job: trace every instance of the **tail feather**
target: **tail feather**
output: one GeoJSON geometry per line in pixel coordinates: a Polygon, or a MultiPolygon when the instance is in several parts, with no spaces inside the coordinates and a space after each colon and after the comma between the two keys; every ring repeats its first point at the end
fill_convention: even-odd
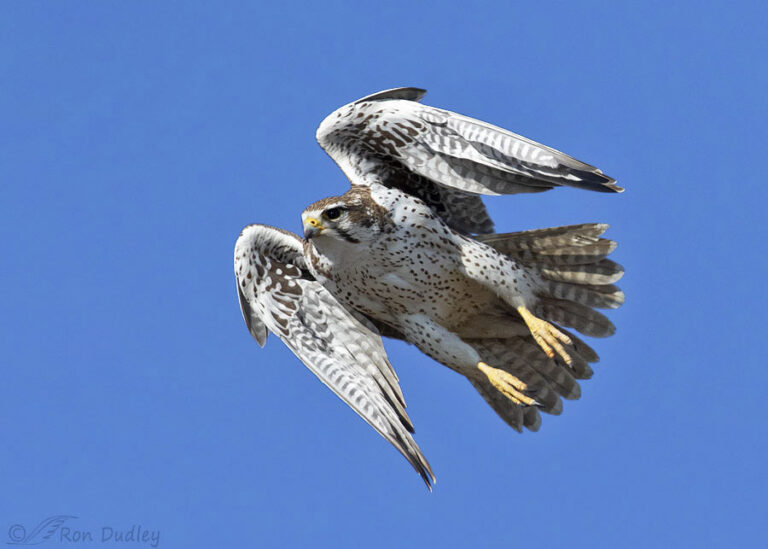
{"type": "MultiPolygon", "coordinates": [[[[624,293],[614,285],[623,275],[624,268],[606,257],[616,249],[616,242],[600,237],[608,228],[608,224],[594,223],[534,230],[515,233],[484,235],[480,240],[519,262],[538,279],[538,303],[533,309],[535,314],[555,323],[574,328],[583,334],[598,337],[605,337],[615,333],[615,327],[606,317],[592,308],[613,309],[623,304],[625,299],[624,293]]],[[[578,375],[591,376],[591,368],[580,363],[578,375]]]]}
{"type": "Polygon", "coordinates": [[[464,340],[473,346],[484,362],[506,371],[525,382],[529,386],[525,393],[537,401],[542,410],[554,415],[560,415],[562,408],[559,393],[569,394],[574,391],[571,386],[561,384],[567,384],[569,380],[549,379],[546,371],[542,371],[537,367],[539,361],[548,359],[529,338],[516,337],[507,339],[464,340]]]}
{"type": "Polygon", "coordinates": [[[599,357],[593,349],[577,336],[571,332],[561,327],[561,331],[571,338],[572,345],[576,352],[576,355],[584,359],[588,363],[595,363],[599,362],[599,357]]]}
{"type": "Polygon", "coordinates": [[[615,333],[615,327],[611,321],[602,314],[584,305],[571,301],[547,298],[540,298],[538,303],[534,308],[534,314],[547,320],[564,326],[573,328],[585,335],[596,337],[609,337],[615,333]]]}
{"type": "MultiPolygon", "coordinates": [[[[567,367],[548,358],[532,340],[532,338],[516,338],[508,342],[507,348],[520,358],[521,366],[532,370],[537,374],[545,379],[545,382],[561,396],[567,399],[577,399],[580,395],[580,387],[567,367]]],[[[534,398],[540,400],[537,393],[534,398]]]]}
{"type": "MultiPolygon", "coordinates": [[[[585,358],[577,353],[571,353],[572,364],[570,365],[574,378],[578,380],[590,379],[593,375],[594,372],[585,358]]],[[[573,336],[570,337],[573,341],[573,336]]]]}
{"type": "Polygon", "coordinates": [[[539,266],[541,274],[546,279],[557,281],[581,284],[603,285],[608,284],[613,284],[622,278],[625,269],[619,264],[611,260],[606,259],[602,259],[592,264],[566,265],[557,266],[547,265],[543,265],[539,266]]]}
{"type": "Polygon", "coordinates": [[[625,296],[623,292],[615,286],[611,285],[587,285],[573,284],[561,282],[547,281],[545,284],[545,289],[548,295],[554,298],[563,300],[572,301],[588,307],[607,309],[613,309],[617,308],[624,303],[625,296]]]}
{"type": "Polygon", "coordinates": [[[609,224],[599,223],[589,223],[576,225],[539,229],[509,233],[498,233],[476,237],[479,240],[508,255],[512,255],[516,252],[527,250],[532,251],[539,251],[592,244],[609,228],[609,224]]]}
{"type": "Polygon", "coordinates": [[[578,265],[591,264],[610,255],[617,248],[617,242],[606,239],[600,239],[595,243],[583,246],[566,247],[542,251],[537,253],[530,253],[530,259],[525,258],[525,260],[534,261],[542,265],[578,265]]]}
{"type": "Polygon", "coordinates": [[[574,362],[570,367],[560,360],[547,358],[530,336],[517,336],[502,339],[485,338],[463,340],[474,348],[485,362],[506,371],[515,376],[527,385],[525,393],[537,402],[537,406],[525,406],[509,400],[492,385],[485,377],[469,377],[474,387],[505,422],[518,431],[525,427],[531,430],[538,430],[541,422],[540,411],[559,416],[563,408],[562,399],[573,400],[580,398],[581,392],[577,379],[584,379],[593,375],[588,363],[596,360],[595,352],[574,336],[574,343],[569,350],[574,362]]]}
{"type": "MultiPolygon", "coordinates": [[[[482,235],[475,238],[520,263],[536,282],[536,303],[529,307],[535,315],[558,325],[572,328],[585,335],[599,337],[611,336],[616,329],[609,319],[595,309],[615,309],[624,303],[625,295],[615,284],[625,272],[622,266],[607,258],[617,247],[616,242],[600,237],[608,228],[608,224],[592,223],[513,233],[482,235]]],[[[479,377],[469,379],[478,391],[504,421],[520,432],[523,427],[536,431],[541,425],[541,411],[553,414],[561,413],[564,400],[578,399],[582,393],[578,380],[591,378],[594,373],[590,364],[599,361],[596,352],[578,337],[562,327],[563,332],[572,339],[567,351],[573,360],[569,366],[558,357],[550,360],[529,335],[507,335],[495,338],[485,327],[480,332],[468,332],[461,337],[475,348],[484,361],[515,376],[527,385],[525,393],[536,401],[537,406],[525,406],[508,399],[487,380],[479,377]]]]}
{"type": "Polygon", "coordinates": [[[538,409],[534,407],[529,407],[524,409],[523,416],[524,414],[524,426],[531,431],[534,432],[538,431],[541,425],[541,416],[538,409]]]}
{"type": "Polygon", "coordinates": [[[478,392],[497,414],[503,420],[511,427],[521,433],[525,422],[523,407],[514,405],[505,397],[487,380],[468,378],[474,387],[478,392]]]}
{"type": "MultiPolygon", "coordinates": [[[[565,389],[556,386],[556,384],[547,380],[543,380],[539,382],[532,382],[528,383],[528,388],[525,392],[535,399],[540,409],[545,412],[551,415],[561,415],[563,408],[563,404],[560,396],[558,392],[565,389]]],[[[529,368],[518,369],[518,373],[517,377],[520,379],[542,379],[538,373],[529,368]]]]}

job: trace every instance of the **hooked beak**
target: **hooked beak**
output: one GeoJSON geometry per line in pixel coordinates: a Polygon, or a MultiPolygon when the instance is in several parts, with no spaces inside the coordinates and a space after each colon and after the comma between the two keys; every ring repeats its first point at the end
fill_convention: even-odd
{"type": "Polygon", "coordinates": [[[315,236],[321,233],[325,228],[316,218],[312,217],[307,217],[303,222],[304,235],[306,239],[310,239],[315,236]]]}

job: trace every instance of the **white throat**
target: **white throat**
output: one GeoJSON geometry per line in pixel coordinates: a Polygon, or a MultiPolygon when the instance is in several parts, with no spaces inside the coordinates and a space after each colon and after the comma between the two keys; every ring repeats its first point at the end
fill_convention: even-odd
{"type": "Polygon", "coordinates": [[[368,245],[360,243],[354,243],[321,234],[312,239],[312,243],[319,255],[329,262],[336,270],[344,270],[345,266],[351,266],[365,260],[364,255],[368,254],[370,250],[368,245]]]}

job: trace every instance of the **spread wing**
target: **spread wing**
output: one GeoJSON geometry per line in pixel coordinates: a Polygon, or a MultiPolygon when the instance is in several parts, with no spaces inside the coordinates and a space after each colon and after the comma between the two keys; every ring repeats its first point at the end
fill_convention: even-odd
{"type": "Polygon", "coordinates": [[[423,198],[453,229],[468,233],[488,233],[493,231],[493,225],[478,195],[490,195],[541,192],[557,186],[568,186],[603,192],[622,192],[622,188],[598,169],[551,148],[490,124],[445,110],[423,105],[418,102],[426,92],[416,88],[398,88],[371,95],[344,106],[329,115],[319,126],[316,136],[319,143],[341,168],[353,184],[369,185],[377,182],[423,198]]]}
{"type": "Polygon", "coordinates": [[[265,344],[268,331],[276,334],[303,363],[325,384],[402,453],[429,486],[434,480],[431,468],[412,437],[413,427],[405,411],[405,405],[396,374],[388,360],[380,337],[370,323],[364,324],[339,303],[329,292],[308,273],[303,255],[303,241],[292,233],[264,225],[251,225],[244,229],[236,243],[234,265],[241,310],[249,331],[261,346],[265,344]]]}

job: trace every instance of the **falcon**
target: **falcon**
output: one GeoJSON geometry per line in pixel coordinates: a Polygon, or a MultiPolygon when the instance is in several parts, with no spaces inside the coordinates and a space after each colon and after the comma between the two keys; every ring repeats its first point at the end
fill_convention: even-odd
{"type": "Polygon", "coordinates": [[[342,196],[323,199],[307,207],[301,215],[305,238],[265,225],[247,225],[236,242],[234,265],[241,311],[251,334],[262,347],[269,331],[278,336],[314,374],[401,452],[430,488],[435,479],[430,466],[416,443],[398,378],[384,350],[381,336],[404,340],[438,362],[466,377],[497,414],[515,430],[539,430],[541,411],[556,415],[562,412],[562,400],[580,397],[578,380],[590,378],[598,355],[567,327],[594,338],[612,335],[615,327],[597,308],[617,308],[625,296],[615,285],[624,269],[607,257],[617,244],[601,236],[609,226],[598,223],[498,234],[479,196],[539,192],[561,185],[603,192],[622,192],[614,180],[592,166],[506,130],[458,114],[419,104],[425,90],[401,87],[362,98],[335,111],[319,125],[316,138],[349,179],[352,188],[342,196]]]}

